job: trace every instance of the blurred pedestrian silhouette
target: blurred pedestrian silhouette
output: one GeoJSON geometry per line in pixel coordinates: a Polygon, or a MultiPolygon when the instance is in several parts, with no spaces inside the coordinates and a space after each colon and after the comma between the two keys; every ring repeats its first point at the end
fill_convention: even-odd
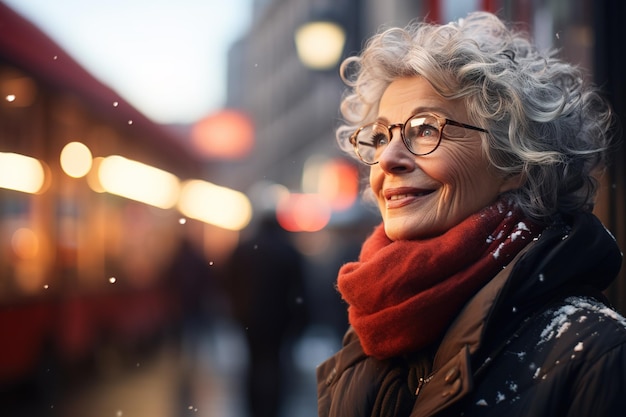
{"type": "Polygon", "coordinates": [[[188,238],[184,238],[179,246],[170,266],[167,272],[170,295],[174,298],[177,315],[172,335],[180,356],[180,378],[178,390],[180,412],[184,412],[189,404],[193,403],[193,388],[194,382],[198,377],[198,368],[203,358],[203,342],[213,331],[214,322],[220,318],[220,299],[224,297],[219,292],[217,278],[204,255],[188,238]]]}
{"type": "Polygon", "coordinates": [[[252,237],[243,241],[233,252],[226,284],[229,291],[233,315],[241,325],[247,339],[249,351],[249,364],[246,383],[248,405],[251,417],[277,417],[285,402],[285,376],[291,369],[291,350],[294,342],[307,323],[303,277],[303,260],[299,252],[295,249],[286,232],[280,227],[273,213],[267,213],[260,221],[258,228],[252,237]]]}
{"type": "Polygon", "coordinates": [[[168,278],[172,293],[178,296],[177,302],[180,315],[180,326],[179,331],[184,350],[189,354],[195,354],[199,337],[208,331],[211,323],[219,313],[219,301],[221,297],[216,277],[211,268],[209,262],[186,237],[180,245],[168,271],[168,278]]]}

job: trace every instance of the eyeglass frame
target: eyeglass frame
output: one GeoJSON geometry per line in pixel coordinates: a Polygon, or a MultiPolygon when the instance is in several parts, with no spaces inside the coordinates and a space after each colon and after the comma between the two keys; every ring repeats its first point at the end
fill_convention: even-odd
{"type": "Polygon", "coordinates": [[[400,128],[401,139],[407,150],[412,154],[416,156],[425,156],[431,154],[440,146],[443,136],[443,130],[446,125],[450,125],[473,130],[485,133],[490,133],[483,128],[459,122],[431,113],[417,113],[407,118],[404,123],[397,123],[389,125],[385,125],[379,121],[366,124],[358,128],[355,132],[350,135],[349,140],[352,145],[353,145],[355,153],[362,162],[370,166],[379,163],[379,159],[374,162],[366,162],[358,151],[357,137],[362,130],[370,126],[378,125],[387,129],[390,143],[393,138],[392,130],[396,128],[400,128]],[[437,143],[433,149],[426,153],[416,153],[409,148],[404,132],[404,128],[409,121],[420,116],[427,116],[425,115],[431,116],[436,119],[439,125],[438,132],[438,138],[437,143]]]}

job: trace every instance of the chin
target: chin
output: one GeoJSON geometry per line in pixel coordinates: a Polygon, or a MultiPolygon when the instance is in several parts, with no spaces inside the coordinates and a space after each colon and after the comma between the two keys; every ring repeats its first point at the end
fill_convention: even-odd
{"type": "Polygon", "coordinates": [[[384,220],[385,232],[388,238],[393,241],[400,240],[414,240],[425,239],[437,236],[442,234],[446,231],[444,229],[443,231],[433,227],[427,227],[422,223],[418,223],[404,222],[399,219],[389,219],[384,220]]]}
{"type": "Polygon", "coordinates": [[[424,232],[409,225],[405,224],[399,224],[394,221],[385,222],[385,232],[388,238],[393,241],[402,240],[410,240],[417,239],[421,238],[424,232]]]}

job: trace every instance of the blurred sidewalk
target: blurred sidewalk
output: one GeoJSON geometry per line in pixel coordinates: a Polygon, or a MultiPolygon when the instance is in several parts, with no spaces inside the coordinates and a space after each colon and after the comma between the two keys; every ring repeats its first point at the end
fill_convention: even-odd
{"type": "MultiPolygon", "coordinates": [[[[212,331],[194,338],[196,347],[193,343],[175,347],[173,343],[165,343],[157,347],[145,359],[134,364],[116,365],[115,358],[103,359],[104,368],[97,377],[79,384],[68,391],[58,403],[50,405],[50,415],[64,417],[248,417],[244,403],[243,384],[247,361],[247,353],[243,337],[229,323],[221,323],[213,327],[212,331]]],[[[326,338],[313,331],[304,337],[294,352],[295,380],[289,382],[290,391],[281,417],[317,417],[316,400],[315,366],[335,348],[326,338]]]]}

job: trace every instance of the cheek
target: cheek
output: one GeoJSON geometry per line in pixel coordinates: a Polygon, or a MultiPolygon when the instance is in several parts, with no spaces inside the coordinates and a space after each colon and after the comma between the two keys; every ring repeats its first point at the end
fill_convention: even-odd
{"type": "Polygon", "coordinates": [[[481,182],[480,178],[484,177],[487,167],[486,163],[482,159],[479,153],[478,156],[475,151],[466,149],[453,149],[441,154],[440,159],[429,164],[424,164],[423,169],[428,175],[442,183],[445,187],[457,189],[472,188],[479,186],[481,182]]]}
{"type": "Polygon", "coordinates": [[[370,167],[369,176],[369,183],[372,190],[377,194],[380,189],[382,185],[383,176],[380,169],[378,165],[374,165],[370,167]]]}
{"type": "Polygon", "coordinates": [[[380,195],[380,191],[383,184],[384,176],[378,165],[374,165],[370,168],[369,179],[369,183],[372,196],[375,200],[377,204],[381,204],[380,195]]]}

